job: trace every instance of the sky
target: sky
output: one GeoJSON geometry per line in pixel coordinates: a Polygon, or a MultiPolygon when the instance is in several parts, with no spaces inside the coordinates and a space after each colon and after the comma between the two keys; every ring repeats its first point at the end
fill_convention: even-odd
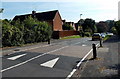
{"type": "Polygon", "coordinates": [[[0,4],[2,3],[2,7],[1,5],[0,8],[4,8],[4,10],[2,14],[2,19],[13,19],[16,15],[20,15],[29,14],[34,10],[37,12],[42,12],[54,10],[59,10],[61,16],[63,20],[65,19],[66,21],[77,22],[80,18],[80,14],[82,14],[81,17],[83,19],[90,18],[96,21],[96,22],[110,20],[118,20],[118,3],[120,0],[2,0],[0,4]]]}

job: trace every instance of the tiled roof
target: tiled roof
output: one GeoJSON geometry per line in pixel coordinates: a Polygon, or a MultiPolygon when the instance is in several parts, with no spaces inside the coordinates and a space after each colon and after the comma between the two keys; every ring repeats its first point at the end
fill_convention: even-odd
{"type": "MultiPolygon", "coordinates": [[[[58,11],[59,10],[53,10],[55,11],[50,11],[39,13],[35,13],[34,16],[35,17],[40,21],[44,21],[53,20],[55,16],[58,11]]],[[[22,21],[27,17],[30,16],[33,16],[32,12],[31,14],[30,14],[23,15],[15,16],[13,20],[21,19],[19,20],[22,21]]]]}

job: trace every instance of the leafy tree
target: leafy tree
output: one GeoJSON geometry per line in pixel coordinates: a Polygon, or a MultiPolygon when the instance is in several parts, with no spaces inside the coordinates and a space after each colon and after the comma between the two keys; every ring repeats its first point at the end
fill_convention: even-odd
{"type": "Polygon", "coordinates": [[[36,35],[35,40],[37,42],[46,41],[51,38],[52,33],[52,29],[48,24],[47,22],[39,22],[37,26],[34,28],[35,32],[35,37],[36,35]]]}
{"type": "Polygon", "coordinates": [[[115,34],[117,34],[117,31],[115,27],[112,27],[110,31],[115,34]]]}
{"type": "Polygon", "coordinates": [[[102,33],[103,32],[107,32],[108,30],[108,26],[106,22],[100,21],[102,22],[100,22],[96,24],[98,31],[98,32],[102,33]]]}
{"type": "Polygon", "coordinates": [[[33,18],[30,16],[28,18],[27,16],[23,22],[24,26],[24,36],[23,36],[25,43],[31,43],[35,42],[35,34],[34,30],[33,30],[35,25],[37,25],[37,20],[33,18]]]}
{"type": "Polygon", "coordinates": [[[13,34],[12,29],[12,27],[8,21],[4,20],[2,22],[2,45],[5,46],[11,46],[11,38],[13,34]]]}
{"type": "Polygon", "coordinates": [[[95,31],[95,21],[91,19],[87,18],[87,20],[86,18],[83,24],[82,23],[83,29],[84,33],[86,31],[90,31],[92,33],[96,32],[95,31]]]}
{"type": "Polygon", "coordinates": [[[62,30],[73,30],[73,27],[68,24],[63,24],[62,28],[64,29],[62,30]]]}
{"type": "Polygon", "coordinates": [[[21,32],[20,29],[15,26],[12,26],[12,30],[13,34],[11,38],[11,45],[14,46],[20,45],[24,43],[23,36],[22,30],[21,32]]]}
{"type": "Polygon", "coordinates": [[[3,30],[2,37],[2,41],[3,47],[6,46],[13,46],[20,45],[26,43],[30,43],[39,42],[46,41],[51,38],[52,33],[52,29],[48,24],[47,22],[39,22],[37,19],[31,17],[31,16],[27,18],[22,22],[21,23],[19,19],[16,21],[6,20],[8,19],[2,20],[3,25],[2,26],[2,32],[3,30]]]}
{"type": "Polygon", "coordinates": [[[120,36],[120,20],[115,22],[115,27],[119,36],[120,36]]]}
{"type": "Polygon", "coordinates": [[[114,22],[115,24],[114,20],[107,20],[106,23],[108,23],[108,31],[111,31],[112,27],[114,27],[114,22]]]}
{"type": "Polygon", "coordinates": [[[21,23],[19,19],[15,21],[11,21],[11,23],[14,27],[14,31],[12,32],[14,32],[14,36],[12,36],[16,38],[15,40],[14,38],[12,39],[17,41],[17,43],[15,44],[21,45],[19,44],[24,44],[24,38],[23,40],[24,32],[24,27],[23,23],[21,23]]]}

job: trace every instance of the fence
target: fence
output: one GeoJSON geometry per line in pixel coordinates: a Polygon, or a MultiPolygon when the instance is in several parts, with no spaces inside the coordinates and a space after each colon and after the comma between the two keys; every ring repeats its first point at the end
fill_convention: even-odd
{"type": "Polygon", "coordinates": [[[54,31],[52,35],[52,38],[55,39],[60,39],[58,38],[63,37],[75,35],[80,35],[79,31],[54,31]]]}

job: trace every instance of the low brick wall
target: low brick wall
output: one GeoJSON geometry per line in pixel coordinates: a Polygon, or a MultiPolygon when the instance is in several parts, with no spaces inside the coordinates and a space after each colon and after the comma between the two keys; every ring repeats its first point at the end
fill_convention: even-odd
{"type": "Polygon", "coordinates": [[[79,31],[54,31],[52,35],[52,38],[55,39],[60,39],[58,38],[63,37],[75,35],[79,35],[79,31]]]}

